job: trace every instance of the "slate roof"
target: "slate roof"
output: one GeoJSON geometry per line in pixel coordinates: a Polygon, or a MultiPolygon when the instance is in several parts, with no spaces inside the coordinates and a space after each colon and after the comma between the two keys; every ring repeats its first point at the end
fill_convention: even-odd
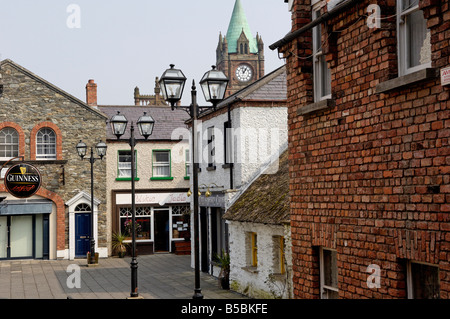
{"type": "Polygon", "coordinates": [[[274,174],[262,174],[251,184],[228,210],[222,218],[229,220],[243,222],[248,222],[279,225],[291,222],[290,221],[289,181],[288,154],[288,149],[281,154],[278,162],[274,162],[264,173],[276,171],[274,174]]]}
{"type": "MultiPolygon", "coordinates": [[[[178,128],[187,128],[185,121],[191,117],[183,110],[172,110],[170,106],[128,106],[98,105],[99,110],[107,116],[108,120],[114,115],[116,115],[118,111],[127,118],[128,122],[129,122],[125,134],[120,139],[122,140],[130,138],[130,133],[131,121],[133,121],[135,130],[135,139],[145,139],[140,135],[136,124],[140,116],[145,112],[155,120],[155,123],[152,135],[147,140],[171,140],[172,134],[173,131],[178,128]]],[[[109,122],[106,127],[108,140],[117,140],[117,138],[112,132],[109,122]]],[[[178,137],[174,140],[178,140],[182,139],[178,137]]]]}

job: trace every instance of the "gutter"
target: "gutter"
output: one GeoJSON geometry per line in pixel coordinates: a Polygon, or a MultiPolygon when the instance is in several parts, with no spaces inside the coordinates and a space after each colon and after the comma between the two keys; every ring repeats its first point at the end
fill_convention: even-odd
{"type": "Polygon", "coordinates": [[[289,43],[293,40],[297,38],[303,33],[311,29],[319,24],[327,21],[340,13],[346,9],[355,5],[362,1],[360,0],[349,0],[336,7],[331,10],[332,11],[327,12],[318,18],[295,31],[288,33],[285,37],[281,39],[269,46],[270,49],[273,50],[277,49],[284,45],[289,43]]]}

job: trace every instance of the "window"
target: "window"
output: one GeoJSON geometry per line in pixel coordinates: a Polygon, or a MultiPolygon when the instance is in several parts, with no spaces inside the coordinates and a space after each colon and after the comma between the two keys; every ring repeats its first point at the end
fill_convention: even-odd
{"type": "Polygon", "coordinates": [[[251,266],[253,267],[257,267],[258,263],[257,254],[258,249],[257,242],[257,234],[255,233],[250,233],[251,243],[251,266]]]}
{"type": "Polygon", "coordinates": [[[423,15],[423,13],[419,8],[418,4],[419,0],[399,0],[397,3],[397,18],[398,42],[399,75],[404,75],[427,67],[431,67],[431,55],[430,32],[426,26],[426,20],[423,15]]]}
{"type": "Polygon", "coordinates": [[[177,239],[190,238],[190,232],[189,228],[190,220],[190,206],[172,206],[172,239],[177,239]]]}
{"type": "MultiPolygon", "coordinates": [[[[131,150],[119,150],[118,153],[118,176],[115,180],[130,180],[132,175],[131,168],[131,150]]],[[[135,180],[139,180],[137,177],[137,151],[135,151],[135,180]]]]}
{"type": "Polygon", "coordinates": [[[338,292],[338,287],[337,264],[337,251],[320,247],[320,293],[322,299],[336,299],[339,297],[338,292]]]}
{"type": "Polygon", "coordinates": [[[80,204],[75,207],[75,212],[91,212],[91,210],[90,205],[83,203],[80,204]]]}
{"type": "Polygon", "coordinates": [[[36,139],[36,160],[56,160],[56,134],[52,129],[48,128],[42,128],[37,132],[36,139]]]}
{"type": "MultiPolygon", "coordinates": [[[[136,240],[151,240],[152,238],[151,228],[152,208],[150,207],[136,207],[135,222],[136,240]]],[[[131,207],[120,207],[119,210],[119,214],[120,232],[126,236],[126,240],[131,240],[132,234],[132,212],[131,207]]]]}
{"type": "Polygon", "coordinates": [[[274,265],[274,273],[283,274],[286,272],[285,261],[285,240],[283,236],[273,236],[273,249],[274,257],[273,255],[274,265]]]}
{"type": "Polygon", "coordinates": [[[0,159],[7,160],[19,156],[19,136],[18,132],[14,129],[9,127],[6,127],[0,131],[0,159]]]}
{"type": "MultiPolygon", "coordinates": [[[[331,98],[331,73],[328,67],[326,62],[325,57],[322,52],[321,30],[321,26],[320,24],[312,29],[313,35],[313,68],[314,90],[314,99],[316,103],[322,100],[331,98]]],[[[318,9],[313,9],[313,20],[320,18],[320,13],[318,9]]]]}
{"type": "Polygon", "coordinates": [[[224,156],[225,164],[231,164],[232,162],[232,138],[233,136],[231,130],[231,123],[228,121],[224,123],[224,156]]]}
{"type": "Polygon", "coordinates": [[[436,266],[428,264],[408,261],[407,266],[407,283],[408,299],[440,299],[439,268],[436,266]]]}
{"type": "Polygon", "coordinates": [[[153,175],[152,179],[172,179],[171,176],[170,152],[170,150],[154,150],[153,153],[153,175]]]}
{"type": "Polygon", "coordinates": [[[191,165],[190,164],[190,154],[189,150],[185,150],[185,179],[189,179],[191,174],[190,169],[191,165]]]}
{"type": "Polygon", "coordinates": [[[208,167],[214,167],[215,163],[215,138],[214,127],[210,127],[207,129],[208,139],[208,167]]]}

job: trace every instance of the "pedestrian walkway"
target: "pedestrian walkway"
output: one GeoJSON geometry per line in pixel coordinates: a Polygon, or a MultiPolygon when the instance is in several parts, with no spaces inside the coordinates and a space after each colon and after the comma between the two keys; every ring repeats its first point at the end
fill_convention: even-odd
{"type": "MultiPolygon", "coordinates": [[[[131,286],[131,279],[130,258],[113,258],[100,259],[98,265],[94,267],[87,267],[85,259],[67,260],[20,260],[0,261],[0,299],[124,299],[130,296],[131,286]],[[79,287],[70,288],[78,283],[73,276],[74,272],[70,265],[77,265],[80,273],[79,287]]],[[[145,299],[191,299],[194,292],[194,270],[191,266],[191,256],[179,256],[171,254],[155,254],[138,257],[138,280],[139,296],[145,299]]],[[[207,274],[201,273],[201,285],[202,293],[205,299],[247,299],[246,297],[229,290],[220,289],[217,279],[207,274]]]]}

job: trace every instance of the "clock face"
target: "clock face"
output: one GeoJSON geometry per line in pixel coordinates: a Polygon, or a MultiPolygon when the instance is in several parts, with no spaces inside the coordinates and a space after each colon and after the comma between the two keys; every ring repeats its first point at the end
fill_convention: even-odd
{"type": "Polygon", "coordinates": [[[242,82],[245,82],[251,80],[252,76],[252,72],[251,68],[247,65],[240,65],[236,70],[236,75],[238,80],[242,82]]]}

